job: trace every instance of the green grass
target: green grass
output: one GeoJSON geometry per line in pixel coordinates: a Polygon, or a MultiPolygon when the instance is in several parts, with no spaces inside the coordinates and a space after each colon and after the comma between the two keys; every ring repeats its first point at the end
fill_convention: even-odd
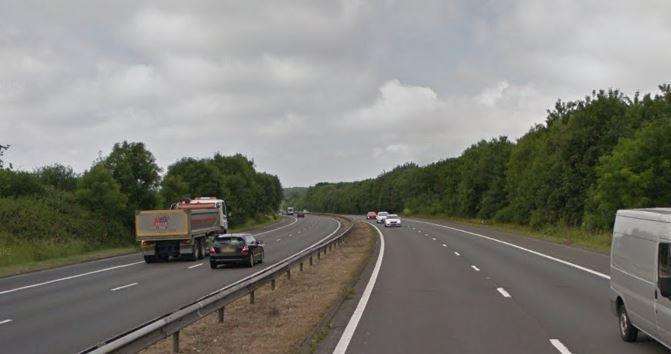
{"type": "Polygon", "coordinates": [[[270,215],[262,215],[255,218],[249,219],[245,221],[245,223],[239,225],[235,225],[230,228],[229,232],[233,233],[246,232],[252,229],[260,228],[271,224],[279,220],[279,216],[272,214],[270,215]]]}
{"type": "Polygon", "coordinates": [[[80,242],[66,242],[61,244],[45,243],[3,243],[0,247],[0,277],[46,269],[119,255],[135,252],[139,250],[136,245],[101,247],[94,249],[80,242]]]}
{"type": "Polygon", "coordinates": [[[576,246],[586,249],[603,253],[607,253],[610,251],[612,236],[611,232],[590,232],[581,228],[564,226],[550,225],[544,226],[538,229],[525,225],[497,222],[490,220],[470,219],[438,214],[439,215],[430,215],[414,214],[409,216],[435,220],[448,220],[473,225],[484,225],[508,232],[550,241],[561,244],[576,246]]]}

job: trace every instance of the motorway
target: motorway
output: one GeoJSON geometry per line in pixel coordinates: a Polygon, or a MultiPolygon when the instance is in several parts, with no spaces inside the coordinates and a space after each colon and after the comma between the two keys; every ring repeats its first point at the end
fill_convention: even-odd
{"type": "Polygon", "coordinates": [[[319,352],[352,353],[663,353],[668,352],[663,346],[642,334],[637,343],[625,343],[619,338],[616,317],[610,312],[608,296],[609,259],[607,255],[535,239],[512,235],[489,228],[444,222],[405,219],[403,227],[388,229],[381,226],[383,253],[374,255],[380,266],[370,265],[356,288],[361,299],[355,299],[346,316],[334,316],[332,342],[322,345],[319,352]]]}
{"type": "Polygon", "coordinates": [[[265,262],[252,268],[239,267],[211,270],[207,259],[196,261],[176,261],[163,263],[145,264],[140,254],[134,254],[0,279],[0,353],[71,353],[80,351],[111,337],[191,303],[204,296],[304,249],[337,231],[340,224],[334,218],[312,215],[300,219],[286,218],[279,223],[253,233],[265,244],[265,262]]]}

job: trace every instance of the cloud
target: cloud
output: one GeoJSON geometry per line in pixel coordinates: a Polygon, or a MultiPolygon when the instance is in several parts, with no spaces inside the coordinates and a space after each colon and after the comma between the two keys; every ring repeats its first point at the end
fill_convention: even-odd
{"type": "Polygon", "coordinates": [[[545,120],[545,112],[558,98],[571,101],[599,88],[620,88],[629,93],[655,91],[671,59],[671,24],[667,19],[671,3],[661,0],[641,4],[615,0],[606,7],[596,1],[564,1],[560,2],[424,1],[417,3],[389,1],[276,1],[268,3],[227,1],[171,2],[121,1],[105,4],[77,1],[55,4],[24,0],[0,11],[0,143],[13,145],[6,158],[20,168],[30,169],[56,162],[73,166],[78,172],[88,168],[100,151],[106,154],[114,143],[126,139],[146,142],[163,168],[184,156],[209,156],[215,152],[248,154],[262,170],[278,174],[285,185],[306,185],[325,180],[350,180],[374,176],[407,160],[425,163],[457,155],[471,143],[503,134],[516,139],[534,124],[545,120]]]}

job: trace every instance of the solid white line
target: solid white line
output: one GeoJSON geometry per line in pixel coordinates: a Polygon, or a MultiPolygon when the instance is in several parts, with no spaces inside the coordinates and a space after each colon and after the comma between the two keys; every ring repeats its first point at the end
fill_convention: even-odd
{"type": "Polygon", "coordinates": [[[6,324],[9,323],[13,321],[12,319],[6,319],[1,321],[0,320],[0,325],[6,324]]]}
{"type": "Polygon", "coordinates": [[[273,229],[269,230],[259,233],[253,234],[254,237],[257,237],[261,235],[279,230],[289,227],[293,225],[298,222],[298,219],[294,217],[294,221],[289,224],[273,229]]]}
{"type": "Polygon", "coordinates": [[[56,279],[40,283],[34,284],[29,285],[7,290],[0,291],[0,295],[2,295],[18,291],[37,287],[49,284],[63,281],[77,278],[98,273],[131,266],[143,263],[146,263],[143,261],[140,261],[127,264],[111,267],[85,273],[70,276],[56,279]]]}
{"type": "Polygon", "coordinates": [[[471,268],[476,271],[480,271],[480,270],[477,266],[473,265],[471,265],[471,268]]]}
{"type": "Polygon", "coordinates": [[[129,284],[114,288],[110,289],[112,291],[116,291],[127,288],[128,288],[139,284],[136,282],[134,283],[129,284]]]}
{"type": "Polygon", "coordinates": [[[557,339],[549,339],[550,343],[562,354],[571,354],[571,353],[566,346],[565,346],[557,339]]]}
{"type": "Polygon", "coordinates": [[[432,225],[456,231],[476,236],[492,241],[522,250],[541,257],[552,260],[565,265],[578,269],[597,276],[606,279],[610,279],[610,276],[602,273],[579,265],[557,258],[532,250],[507,242],[501,240],[476,233],[456,228],[438,224],[422,221],[417,220],[413,220],[413,221],[432,225]]]}
{"type": "Polygon", "coordinates": [[[193,265],[188,267],[188,269],[192,269],[203,265],[203,263],[198,263],[200,264],[193,265]]]}
{"type": "Polygon", "coordinates": [[[459,253],[455,251],[454,253],[456,256],[460,256],[460,253],[459,253]]]}
{"type": "Polygon", "coordinates": [[[376,282],[377,277],[381,267],[385,248],[384,237],[380,229],[375,225],[368,223],[375,228],[378,233],[380,241],[380,250],[373,271],[360,300],[345,329],[343,332],[339,341],[333,352],[337,354],[344,354],[353,336],[357,326],[362,316],[366,306],[376,282]]]}
{"type": "Polygon", "coordinates": [[[511,296],[504,288],[500,287],[496,289],[503,297],[510,298],[511,296]]]}

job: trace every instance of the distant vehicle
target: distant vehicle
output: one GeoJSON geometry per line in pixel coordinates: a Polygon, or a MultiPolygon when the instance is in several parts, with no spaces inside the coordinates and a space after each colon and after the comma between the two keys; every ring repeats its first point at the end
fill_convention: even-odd
{"type": "Polygon", "coordinates": [[[296,216],[297,218],[301,218],[305,217],[305,212],[303,211],[298,211],[297,213],[296,211],[296,216]]]}
{"type": "Polygon", "coordinates": [[[287,215],[294,215],[294,208],[292,207],[287,207],[287,215]]]}
{"type": "Polygon", "coordinates": [[[377,213],[376,218],[376,222],[379,223],[384,223],[384,221],[389,214],[389,213],[385,211],[380,211],[382,212],[377,213]]]}
{"type": "Polygon", "coordinates": [[[242,264],[252,268],[257,263],[262,263],[264,259],[264,249],[263,244],[255,239],[252,235],[246,234],[223,234],[215,237],[212,246],[209,251],[210,255],[210,266],[214,269],[223,264],[242,264]]]}
{"type": "Polygon", "coordinates": [[[631,342],[635,341],[640,330],[670,349],[671,346],[671,208],[654,208],[649,209],[619,210],[616,215],[613,232],[611,254],[610,279],[610,300],[612,309],[618,318],[620,336],[624,341],[631,342]]]}
{"type": "Polygon", "coordinates": [[[400,217],[396,214],[389,214],[384,220],[384,226],[387,227],[400,227],[401,225],[401,221],[400,217]]]}
{"type": "Polygon", "coordinates": [[[374,211],[369,211],[367,214],[367,219],[371,220],[376,219],[377,215],[374,211]]]}
{"type": "Polygon", "coordinates": [[[226,213],[226,205],[224,200],[208,197],[186,199],[172,205],[171,210],[155,210],[137,211],[135,215],[135,225],[136,239],[140,242],[140,246],[145,262],[150,263],[158,259],[167,260],[171,258],[184,257],[192,260],[201,259],[206,255],[209,236],[215,234],[226,233],[228,229],[228,223],[226,213]]]}

